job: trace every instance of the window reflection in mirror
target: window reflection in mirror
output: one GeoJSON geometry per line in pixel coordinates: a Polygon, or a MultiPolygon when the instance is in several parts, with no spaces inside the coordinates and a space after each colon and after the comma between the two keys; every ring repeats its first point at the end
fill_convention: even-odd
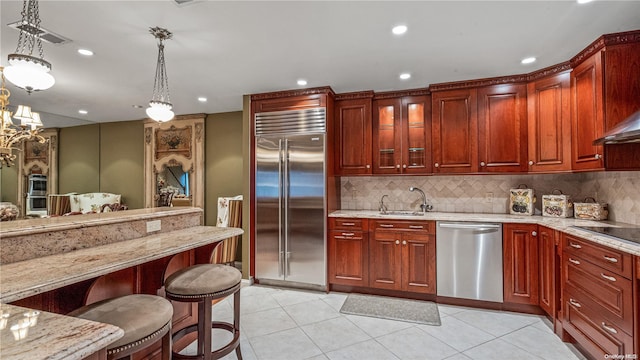
{"type": "Polygon", "coordinates": [[[190,199],[190,191],[189,172],[185,172],[180,165],[162,167],[164,169],[156,175],[157,191],[157,206],[171,206],[174,199],[190,199]]]}

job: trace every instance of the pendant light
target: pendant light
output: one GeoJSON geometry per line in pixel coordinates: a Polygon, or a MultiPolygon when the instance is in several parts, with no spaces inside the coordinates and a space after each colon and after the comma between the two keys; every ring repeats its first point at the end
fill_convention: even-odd
{"type": "Polygon", "coordinates": [[[42,44],[39,34],[40,28],[39,8],[37,0],[23,0],[22,20],[18,27],[20,30],[17,48],[15,53],[8,55],[9,66],[4,69],[5,78],[18,87],[25,89],[29,94],[33,91],[45,90],[54,85],[55,81],[54,77],[49,73],[51,69],[51,64],[44,59],[42,44]],[[36,48],[38,49],[39,57],[34,56],[33,53],[36,48]]]}
{"type": "Polygon", "coordinates": [[[158,27],[150,28],[150,33],[156,38],[158,39],[158,49],[159,47],[152,100],[149,102],[149,106],[146,110],[147,115],[152,119],[161,122],[169,121],[174,118],[174,113],[172,110],[172,106],[170,99],[164,52],[164,40],[171,39],[172,37],[172,33],[165,29],[158,27]]]}

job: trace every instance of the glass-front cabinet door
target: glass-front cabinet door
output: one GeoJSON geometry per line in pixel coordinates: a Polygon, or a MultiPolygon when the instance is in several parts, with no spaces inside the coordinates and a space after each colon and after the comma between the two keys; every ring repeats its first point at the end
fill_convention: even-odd
{"type": "Polygon", "coordinates": [[[374,100],[373,129],[373,173],[382,174],[425,174],[431,172],[430,162],[430,128],[429,117],[431,112],[429,97],[425,95],[417,95],[378,99],[374,100]]]}
{"type": "Polygon", "coordinates": [[[401,143],[401,115],[400,108],[401,104],[400,99],[381,99],[374,101],[373,128],[373,173],[388,174],[395,174],[401,172],[401,153],[400,149],[401,143]]]}
{"type": "Polygon", "coordinates": [[[426,173],[431,172],[430,167],[431,162],[429,156],[431,146],[429,142],[431,130],[429,124],[427,114],[431,113],[430,104],[427,96],[411,96],[402,98],[403,135],[402,158],[402,169],[403,173],[426,173]]]}

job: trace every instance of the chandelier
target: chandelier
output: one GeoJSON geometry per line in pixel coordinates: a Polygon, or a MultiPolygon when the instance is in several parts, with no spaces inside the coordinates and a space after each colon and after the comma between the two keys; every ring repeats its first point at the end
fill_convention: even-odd
{"type": "Polygon", "coordinates": [[[150,28],[150,32],[154,37],[158,39],[158,47],[159,49],[154,83],[153,96],[146,111],[147,114],[150,118],[159,122],[164,122],[173,119],[174,115],[170,101],[168,82],[164,53],[164,40],[171,39],[172,37],[172,33],[165,29],[159,27],[150,28]]]}
{"type": "Polygon", "coordinates": [[[20,30],[17,48],[15,53],[8,55],[8,61],[10,65],[5,69],[6,77],[9,81],[18,87],[25,89],[29,93],[40,90],[45,90],[54,85],[55,81],[54,77],[49,72],[51,69],[51,64],[44,60],[43,50],[40,35],[40,24],[38,0],[23,0],[22,19],[18,27],[20,30]],[[37,46],[39,57],[33,56],[33,52],[37,46]]]}
{"type": "Polygon", "coordinates": [[[9,166],[13,165],[16,156],[13,152],[14,148],[18,150],[17,145],[23,140],[34,140],[43,143],[47,140],[38,134],[43,124],[38,113],[32,112],[30,106],[19,105],[14,115],[15,119],[20,120],[20,125],[15,125],[11,118],[11,113],[8,109],[10,92],[5,86],[4,68],[0,66],[1,87],[0,92],[1,117],[0,138],[0,168],[4,165],[9,166]]]}

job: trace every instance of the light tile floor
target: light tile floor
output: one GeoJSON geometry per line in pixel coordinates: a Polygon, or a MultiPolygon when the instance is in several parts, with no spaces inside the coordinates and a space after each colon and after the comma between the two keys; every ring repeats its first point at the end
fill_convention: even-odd
{"type": "MultiPolygon", "coordinates": [[[[339,311],[348,294],[313,292],[253,285],[241,289],[241,347],[244,360],[301,360],[305,359],[358,360],[414,359],[425,360],[481,360],[508,359],[581,360],[586,359],[570,345],[563,343],[552,331],[548,320],[542,316],[442,305],[438,305],[442,326],[434,326],[343,314],[339,311]]],[[[213,316],[215,320],[232,321],[232,297],[213,306],[213,316]]],[[[230,341],[230,333],[222,330],[214,330],[213,336],[214,348],[230,341]]],[[[195,349],[194,343],[182,352],[190,355],[195,349]]],[[[235,353],[231,353],[223,359],[236,359],[235,353]]]]}

